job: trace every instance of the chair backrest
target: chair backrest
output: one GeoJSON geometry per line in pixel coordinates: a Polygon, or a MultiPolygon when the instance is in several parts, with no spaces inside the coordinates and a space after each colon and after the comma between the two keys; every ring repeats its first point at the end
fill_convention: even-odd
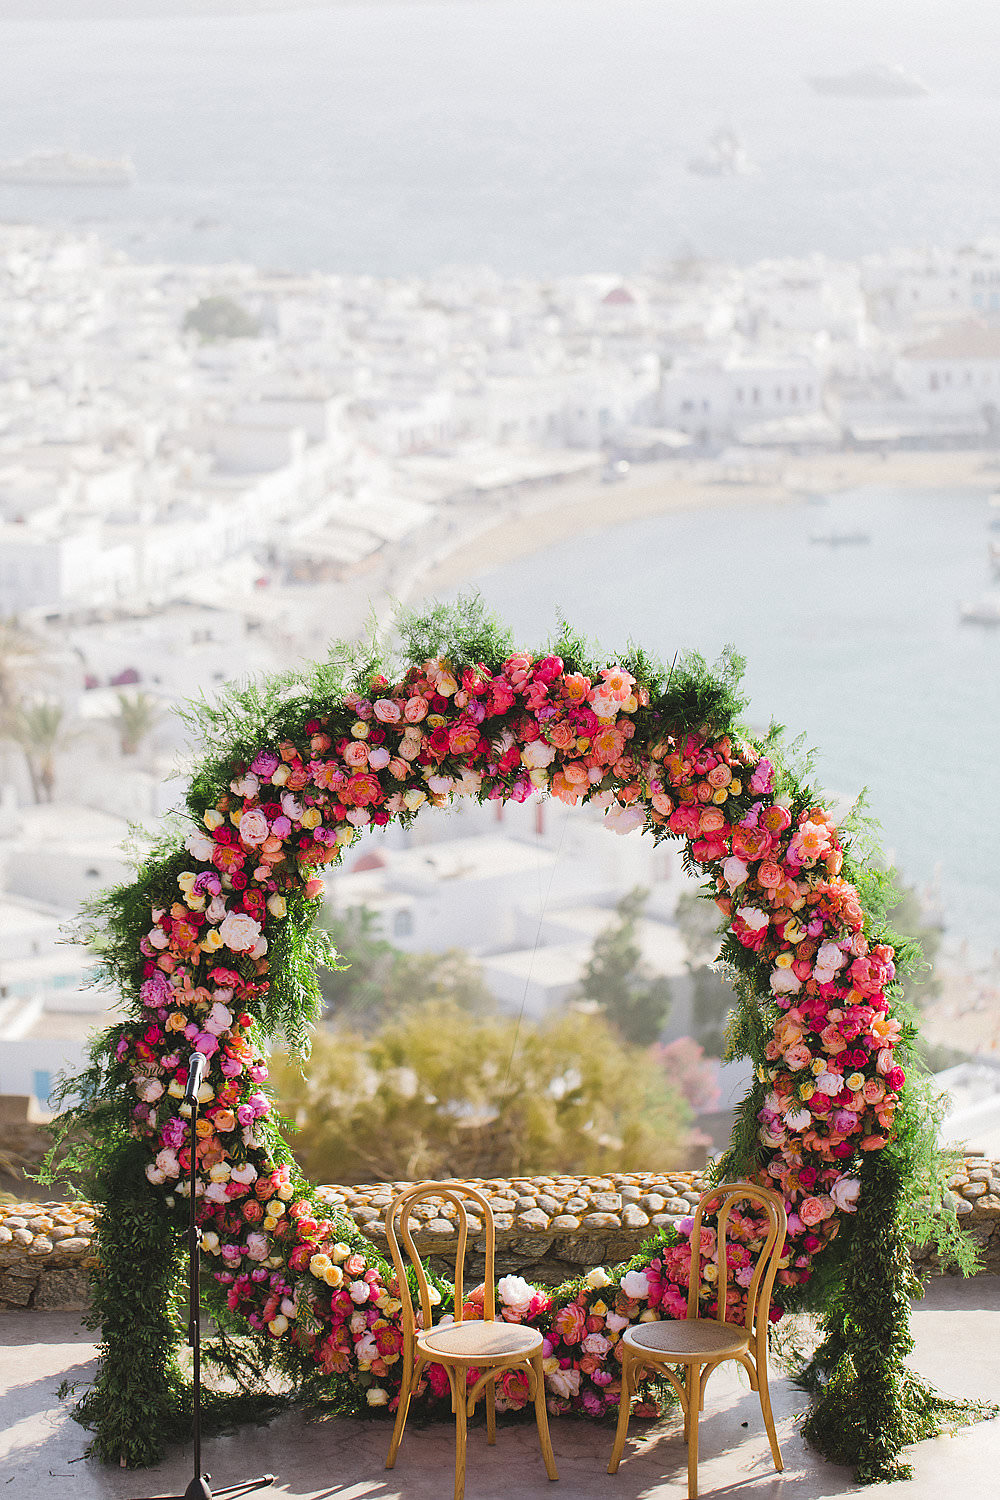
{"type": "Polygon", "coordinates": [[[700,1248],[704,1217],[708,1214],[715,1219],[718,1274],[717,1319],[727,1321],[729,1279],[727,1237],[732,1209],[740,1203],[748,1203],[766,1211],[767,1230],[762,1247],[755,1253],[752,1276],[746,1288],[746,1327],[752,1331],[767,1324],[773,1286],[787,1231],[787,1219],[783,1198],[772,1190],[749,1181],[717,1185],[702,1196],[695,1213],[691,1237],[692,1256],[689,1282],[688,1317],[697,1317],[701,1281],[700,1266],[700,1248]]]}
{"type": "Polygon", "coordinates": [[[486,1198],[475,1188],[458,1181],[423,1182],[401,1192],[393,1199],[386,1216],[387,1238],[398,1282],[404,1322],[404,1332],[409,1341],[415,1330],[415,1312],[399,1242],[400,1238],[416,1274],[423,1328],[429,1329],[432,1322],[432,1311],[428,1283],[422,1262],[414,1244],[410,1221],[412,1209],[426,1198],[451,1203],[457,1210],[458,1232],[455,1273],[455,1321],[463,1320],[463,1270],[468,1234],[468,1217],[464,1200],[469,1199],[476,1205],[482,1220],[481,1234],[485,1244],[485,1287],[483,1319],[492,1321],[495,1317],[494,1263],[495,1233],[492,1211],[486,1198]]]}

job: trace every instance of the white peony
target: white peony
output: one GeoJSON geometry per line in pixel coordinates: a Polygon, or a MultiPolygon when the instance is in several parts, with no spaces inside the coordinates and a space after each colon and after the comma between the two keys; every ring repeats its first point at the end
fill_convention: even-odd
{"type": "Polygon", "coordinates": [[[751,931],[759,931],[767,927],[770,920],[768,914],[754,907],[745,906],[738,909],[737,914],[751,931]]]}
{"type": "Polygon", "coordinates": [[[840,1177],[830,1190],[830,1196],[837,1208],[843,1212],[852,1213],[856,1211],[861,1189],[861,1183],[857,1178],[840,1177]]]}
{"type": "Polygon", "coordinates": [[[257,921],[245,913],[230,913],[225,917],[219,929],[224,945],[234,952],[250,951],[261,937],[261,930],[257,921]]]}
{"type": "Polygon", "coordinates": [[[649,1280],[643,1271],[630,1271],[621,1279],[620,1286],[626,1296],[634,1300],[648,1299],[650,1287],[649,1280]]]}
{"type": "Polygon", "coordinates": [[[619,835],[626,835],[643,827],[645,823],[645,811],[644,807],[636,805],[628,807],[612,807],[605,815],[604,826],[619,835]]]}
{"type": "Polygon", "coordinates": [[[536,1288],[518,1275],[509,1275],[500,1279],[497,1285],[497,1291],[502,1303],[523,1315],[527,1313],[531,1302],[536,1294],[536,1288]]]}
{"type": "Polygon", "coordinates": [[[773,994],[797,994],[803,985],[791,968],[781,968],[773,970],[770,977],[770,987],[773,994]]]}
{"type": "Polygon", "coordinates": [[[201,832],[196,830],[189,835],[185,843],[185,847],[192,857],[202,863],[210,863],[214,846],[214,841],[201,832]]]}
{"type": "Polygon", "coordinates": [[[549,766],[556,755],[555,747],[540,739],[526,744],[521,753],[522,764],[529,769],[537,769],[549,766]]]}

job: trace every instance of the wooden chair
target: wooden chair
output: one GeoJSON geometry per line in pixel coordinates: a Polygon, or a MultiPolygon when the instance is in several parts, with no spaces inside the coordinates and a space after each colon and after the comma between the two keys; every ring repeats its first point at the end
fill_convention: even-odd
{"type": "Polygon", "coordinates": [[[743,1182],[716,1187],[703,1196],[695,1213],[691,1239],[691,1265],[687,1318],[641,1323],[628,1328],[623,1336],[622,1388],[617,1430],[608,1473],[618,1471],[628,1430],[631,1400],[639,1374],[644,1368],[666,1376],[678,1394],[684,1418],[684,1432],[688,1445],[688,1493],[691,1500],[697,1496],[698,1422],[708,1377],[722,1361],[737,1360],[748,1372],[752,1389],[757,1389],[776,1471],[782,1472],[783,1464],[771,1410],[767,1376],[767,1341],[772,1290],[788,1227],[783,1200],[774,1190],[743,1182]],[[726,1252],[726,1238],[732,1207],[744,1201],[765,1208],[768,1227],[763,1247],[758,1252],[747,1294],[745,1322],[731,1323],[726,1320],[729,1273],[726,1252]],[[717,1215],[718,1271],[718,1313],[712,1319],[699,1317],[700,1241],[706,1208],[717,1215]],[[669,1368],[672,1364],[684,1366],[683,1381],[669,1368]]]}
{"type": "Polygon", "coordinates": [[[486,1390],[487,1443],[496,1442],[495,1388],[497,1376],[506,1370],[522,1370],[527,1376],[529,1395],[533,1398],[541,1450],[550,1481],[558,1478],[547,1422],[541,1334],[536,1330],[496,1319],[494,1277],[495,1230],[489,1203],[477,1190],[458,1182],[424,1182],[395,1196],[386,1218],[387,1237],[403,1306],[404,1368],[399,1404],[386,1467],[393,1468],[404,1429],[410,1400],[426,1364],[442,1364],[448,1377],[456,1423],[455,1500],[463,1500],[465,1479],[467,1415],[471,1415],[480,1394],[486,1390]],[[428,1197],[453,1204],[458,1212],[459,1240],[456,1254],[454,1323],[433,1327],[428,1282],[413,1241],[409,1218],[416,1204],[428,1197]],[[483,1319],[463,1319],[463,1266],[469,1228],[464,1199],[472,1200],[481,1216],[486,1255],[483,1319]],[[400,1237],[417,1275],[422,1326],[418,1327],[399,1243],[400,1237]],[[481,1372],[470,1390],[466,1379],[469,1368],[481,1372]]]}

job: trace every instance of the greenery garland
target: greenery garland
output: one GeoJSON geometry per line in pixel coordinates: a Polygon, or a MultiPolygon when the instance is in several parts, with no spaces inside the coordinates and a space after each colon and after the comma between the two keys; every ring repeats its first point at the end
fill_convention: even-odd
{"type": "MultiPolygon", "coordinates": [[[[904,1368],[910,1282],[905,1239],[933,1237],[967,1271],[975,1258],[944,1204],[927,1089],[914,1074],[912,1017],[901,1014],[896,965],[918,956],[887,924],[890,885],[859,812],[838,828],[807,778],[782,755],[778,731],[757,745],[739,725],[741,661],[730,652],[713,669],[693,654],[665,669],[637,647],[604,662],[565,623],[544,653],[521,652],[475,599],[402,621],[403,666],[392,667],[374,646],[193,706],[188,721],[206,747],[187,794],[190,819],[144,855],[134,882],[109,892],[91,908],[86,933],[129,1017],[94,1042],[91,1068],[63,1088],[77,1102],[61,1116],[49,1174],[73,1172],[100,1207],[93,1308],[104,1338],[98,1379],[77,1408],[102,1459],[137,1466],[153,1462],[187,1419],[187,1392],[176,1359],[178,1320],[173,1311],[190,1144],[180,1109],[192,1047],[209,1059],[196,1157],[208,1300],[220,1330],[213,1353],[241,1393],[237,1417],[274,1408],[276,1387],[323,1399],[343,1413],[394,1405],[400,1370],[399,1302],[389,1268],[346,1216],[331,1213],[297,1170],[266,1091],[265,1048],[284,1045],[305,1055],[320,1001],[315,968],[337,958],[314,919],[322,886],[316,870],[337,861],[360,827],[412,820],[423,805],[445,806],[455,795],[519,802],[536,791],[601,808],[613,829],[683,839],[685,867],[701,871],[723,917],[721,957],[737,990],[727,1056],[752,1058],[756,1071],[718,1177],[756,1177],[784,1190],[791,1229],[779,1278],[778,1309],[823,1308],[827,1339],[806,1373],[817,1398],[805,1430],[820,1452],[852,1462],[863,1479],[896,1477],[900,1447],[973,1409],[948,1406],[904,1368]]],[[[550,1409],[598,1416],[613,1413],[620,1392],[615,1354],[624,1327],[641,1318],[685,1315],[690,1249],[684,1227],[657,1235],[629,1265],[592,1271],[546,1295],[514,1276],[500,1282],[502,1316],[543,1328],[550,1409]]],[[[713,1310],[717,1272],[708,1235],[700,1263],[702,1306],[713,1310]]],[[[760,1235],[752,1216],[737,1224],[736,1264],[749,1259],[760,1235]]],[[[513,1379],[498,1404],[517,1409],[528,1396],[513,1379]]],[[[430,1366],[425,1397],[442,1395],[430,1366]]]]}

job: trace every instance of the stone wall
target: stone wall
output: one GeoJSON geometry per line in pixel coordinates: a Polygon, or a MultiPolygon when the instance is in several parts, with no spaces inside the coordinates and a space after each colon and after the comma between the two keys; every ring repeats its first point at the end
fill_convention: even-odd
{"type": "MultiPolygon", "coordinates": [[[[476,1181],[489,1200],[495,1216],[497,1276],[515,1272],[538,1284],[554,1285],[595,1265],[613,1265],[634,1255],[653,1230],[690,1214],[706,1184],[702,1173],[612,1174],[594,1178],[554,1176],[476,1181]]],[[[82,1203],[0,1203],[0,1307],[83,1308],[87,1294],[87,1272],[94,1263],[92,1244],[94,1208],[82,1203]]],[[[960,1222],[981,1244],[986,1271],[1000,1273],[1000,1164],[971,1152],[948,1184],[960,1222]]],[[[411,1184],[401,1182],[347,1187],[328,1186],[318,1190],[330,1206],[345,1210],[382,1253],[387,1253],[383,1215],[395,1192],[411,1184]]],[[[453,1207],[427,1204],[417,1210],[421,1227],[415,1238],[418,1250],[442,1272],[452,1275],[457,1241],[453,1207]]],[[[466,1265],[467,1286],[482,1278],[483,1251],[477,1239],[481,1226],[470,1214],[470,1242],[466,1265]]],[[[915,1250],[914,1260],[920,1270],[939,1271],[932,1254],[915,1250]]]]}

